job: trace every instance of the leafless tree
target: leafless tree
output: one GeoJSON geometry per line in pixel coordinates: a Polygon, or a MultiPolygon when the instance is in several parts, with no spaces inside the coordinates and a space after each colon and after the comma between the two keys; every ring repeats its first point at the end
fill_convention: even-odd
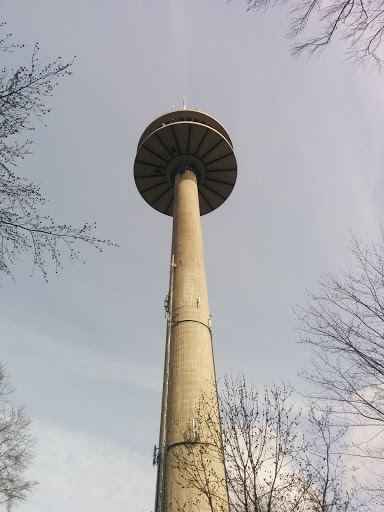
{"type": "Polygon", "coordinates": [[[223,443],[231,508],[234,512],[271,512],[277,510],[283,512],[304,510],[304,499],[310,481],[303,477],[298,458],[307,450],[307,445],[300,431],[300,412],[294,413],[290,404],[291,392],[285,385],[266,387],[261,395],[253,386],[247,386],[244,378],[234,380],[226,378],[220,396],[220,405],[223,443]]]}
{"type": "Polygon", "coordinates": [[[9,396],[12,391],[10,384],[3,365],[0,365],[0,507],[8,511],[21,502],[25,500],[37,482],[30,480],[25,476],[25,472],[33,458],[33,446],[35,441],[30,429],[31,421],[26,415],[23,408],[14,408],[10,402],[9,396]]]}
{"type": "MultiPolygon", "coordinates": [[[[0,272],[12,277],[11,267],[19,258],[22,253],[31,252],[33,256],[33,266],[38,268],[46,280],[48,263],[52,259],[57,271],[62,265],[63,252],[68,252],[70,259],[78,259],[80,254],[78,247],[78,242],[84,242],[93,246],[101,251],[104,245],[112,245],[109,241],[94,237],[91,233],[96,224],[89,223],[76,227],[66,224],[58,224],[50,217],[41,212],[46,201],[43,197],[39,186],[28,180],[15,174],[15,167],[18,161],[31,152],[31,140],[23,137],[23,133],[34,130],[33,122],[37,120],[43,122],[43,118],[50,110],[48,101],[59,79],[71,74],[71,62],[65,63],[59,58],[48,64],[41,64],[39,60],[39,48],[36,43],[28,62],[14,70],[3,66],[0,72],[0,272]]],[[[13,44],[11,34],[6,34],[0,40],[0,51],[4,53],[25,52],[24,45],[13,44]]],[[[4,23],[0,27],[4,32],[4,23]]]]}
{"type": "Polygon", "coordinates": [[[301,341],[311,346],[314,352],[312,371],[304,374],[316,387],[315,397],[333,401],[336,413],[346,413],[351,425],[384,426],[384,249],[382,244],[365,245],[354,236],[351,242],[351,251],[354,257],[355,265],[337,275],[325,274],[320,282],[318,291],[308,293],[306,306],[296,311],[300,322],[301,341]]]}
{"type": "Polygon", "coordinates": [[[262,12],[273,6],[287,5],[289,11],[288,16],[290,20],[290,29],[287,36],[295,40],[291,50],[294,56],[307,51],[310,55],[322,51],[330,44],[331,40],[337,37],[344,40],[346,45],[346,56],[356,65],[368,64],[374,67],[381,68],[383,61],[383,53],[382,42],[384,34],[384,6],[382,0],[332,0],[328,1],[316,0],[246,0],[247,10],[255,12],[262,12]],[[315,35],[305,36],[306,32],[314,32],[315,35]],[[303,36],[303,40],[299,40],[300,36],[303,36]]]}
{"type": "Polygon", "coordinates": [[[324,274],[319,284],[319,291],[308,293],[306,306],[296,311],[300,320],[301,340],[313,348],[312,370],[303,374],[315,386],[312,395],[318,402],[331,403],[336,415],[346,421],[351,431],[348,452],[352,455],[372,473],[371,482],[366,484],[366,489],[377,502],[382,502],[384,494],[384,473],[381,468],[384,461],[384,243],[384,234],[382,230],[382,242],[367,245],[353,236],[351,242],[351,250],[355,262],[349,269],[338,274],[324,274]],[[376,476],[376,484],[371,483],[376,476]]]}
{"type": "Polygon", "coordinates": [[[284,386],[265,388],[261,396],[254,387],[247,387],[244,378],[234,380],[226,377],[219,399],[221,426],[209,421],[210,397],[203,397],[196,415],[198,424],[204,424],[204,428],[210,430],[210,436],[216,447],[216,457],[224,457],[226,473],[226,480],[214,478],[216,458],[212,458],[212,447],[199,443],[191,443],[187,452],[176,457],[175,463],[183,476],[183,484],[198,490],[206,503],[210,503],[212,511],[228,512],[225,485],[227,485],[229,504],[231,512],[271,512],[277,510],[283,512],[303,510],[306,489],[311,483],[302,473],[299,463],[299,454],[306,450],[306,443],[300,432],[299,423],[300,413],[293,414],[289,401],[291,392],[284,386]]]}
{"type": "Polygon", "coordinates": [[[308,449],[301,455],[303,468],[312,484],[307,487],[306,501],[308,510],[315,512],[362,512],[366,510],[361,491],[353,475],[355,467],[348,468],[346,464],[346,440],[347,426],[339,424],[333,413],[332,405],[326,404],[322,407],[313,402],[309,404],[306,430],[308,442],[308,449]]]}
{"type": "MultiPolygon", "coordinates": [[[[313,404],[309,408],[308,417],[293,411],[292,391],[286,385],[266,387],[261,394],[242,378],[238,379],[226,378],[220,394],[221,428],[209,420],[210,398],[203,397],[196,415],[197,423],[209,429],[217,449],[214,453],[211,447],[191,440],[186,450],[177,453],[174,461],[182,476],[182,484],[197,491],[201,501],[187,506],[198,506],[202,503],[209,504],[208,510],[215,512],[228,512],[228,506],[225,502],[225,480],[215,477],[216,458],[220,459],[222,449],[226,471],[226,484],[228,489],[229,509],[232,512],[353,512],[365,510],[344,461],[343,443],[346,429],[333,424],[333,412],[330,406],[321,410],[313,404]]],[[[181,507],[173,512],[184,512],[188,509],[181,507]]]]}

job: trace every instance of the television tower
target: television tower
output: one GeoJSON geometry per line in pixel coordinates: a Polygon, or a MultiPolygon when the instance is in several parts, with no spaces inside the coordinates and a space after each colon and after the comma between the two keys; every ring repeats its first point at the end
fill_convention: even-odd
{"type": "Polygon", "coordinates": [[[212,343],[211,318],[209,313],[200,218],[219,207],[232,192],[237,177],[237,165],[230,137],[222,125],[212,117],[200,111],[187,109],[183,100],[183,109],[169,112],[156,119],[144,131],[139,142],[134,167],[134,176],[137,188],[147,203],[159,212],[173,217],[173,227],[169,293],[166,300],[167,328],[159,448],[155,447],[154,460],[158,465],[155,512],[200,511],[227,512],[228,500],[225,478],[222,448],[213,442],[212,436],[199,420],[198,409],[203,396],[207,399],[211,424],[220,432],[220,425],[212,343]],[[212,488],[212,504],[198,488],[199,469],[194,467],[195,455],[203,452],[207,466],[204,478],[212,488]],[[186,471],[196,471],[196,486],[190,486],[186,471]],[[179,460],[192,461],[189,470],[179,460]]]}

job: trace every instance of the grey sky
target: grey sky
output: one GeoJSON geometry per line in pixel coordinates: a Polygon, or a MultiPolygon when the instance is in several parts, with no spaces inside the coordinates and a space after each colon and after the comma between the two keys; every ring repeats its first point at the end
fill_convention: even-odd
{"type": "Polygon", "coordinates": [[[342,48],[335,44],[322,58],[291,60],[284,35],[287,25],[281,9],[259,17],[245,13],[242,2],[234,0],[227,6],[223,0],[72,1],[61,2],[20,0],[3,2],[2,15],[16,40],[30,45],[39,40],[42,61],[76,56],[72,76],[62,81],[54,94],[47,128],[36,124],[34,154],[19,164],[18,173],[39,182],[50,202],[46,209],[59,221],[77,223],[97,219],[98,233],[119,243],[120,249],[107,249],[103,254],[84,248],[85,265],[67,263],[57,280],[53,267],[47,285],[37,272],[30,278],[31,261],[26,258],[15,271],[16,282],[6,282],[0,291],[1,331],[1,360],[5,360],[17,391],[14,399],[27,405],[28,413],[35,419],[38,438],[36,463],[31,474],[41,482],[33,497],[19,509],[23,512],[150,511],[154,507],[155,471],[151,465],[151,451],[158,438],[165,331],[163,300],[167,292],[172,220],[150,208],[137,193],[133,178],[133,165],[138,139],[149,122],[186,98],[188,107],[201,109],[218,119],[230,133],[238,162],[238,180],[232,195],[222,207],[202,219],[210,307],[213,317],[215,359],[219,378],[227,371],[242,372],[259,386],[282,379],[295,380],[298,371],[308,363],[308,355],[295,341],[293,306],[303,303],[305,290],[315,287],[322,270],[334,271],[350,262],[348,252],[349,228],[367,240],[377,239],[382,212],[384,99],[381,76],[363,70],[353,71],[342,59],[342,48]]]}

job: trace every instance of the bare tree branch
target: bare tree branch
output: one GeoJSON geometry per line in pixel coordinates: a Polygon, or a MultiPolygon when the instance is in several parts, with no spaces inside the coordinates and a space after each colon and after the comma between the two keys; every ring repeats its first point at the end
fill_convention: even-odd
{"type": "Polygon", "coordinates": [[[264,12],[269,8],[286,4],[289,10],[290,26],[287,36],[294,41],[291,50],[295,57],[306,51],[309,55],[321,52],[337,37],[344,40],[346,45],[345,55],[355,65],[360,66],[369,65],[374,68],[382,69],[384,54],[382,46],[382,40],[384,32],[384,2],[380,0],[333,0],[329,2],[321,0],[246,0],[247,10],[259,13],[264,12]],[[304,38],[301,42],[298,38],[304,34],[304,38]],[[312,36],[306,34],[307,32],[316,34],[312,36]]]}
{"type": "Polygon", "coordinates": [[[346,414],[353,425],[382,425],[384,421],[384,250],[382,245],[374,244],[367,246],[353,236],[351,243],[351,251],[355,259],[355,265],[339,275],[325,274],[320,283],[319,293],[308,293],[306,307],[297,310],[300,325],[301,341],[310,345],[314,349],[313,370],[305,373],[306,378],[317,386],[318,396],[337,403],[339,413],[346,414]]]}
{"type": "MultiPolygon", "coordinates": [[[[54,261],[56,272],[61,268],[65,251],[70,259],[80,259],[79,242],[83,242],[96,248],[101,251],[103,246],[114,245],[109,241],[91,235],[96,223],[86,223],[82,226],[76,227],[66,224],[57,224],[51,217],[41,213],[46,202],[41,193],[40,187],[27,179],[17,176],[14,171],[17,162],[31,152],[31,140],[22,138],[23,131],[34,131],[33,121],[37,120],[43,123],[43,118],[50,110],[47,102],[60,78],[71,75],[72,61],[65,63],[59,58],[48,64],[41,64],[39,60],[39,48],[37,43],[33,49],[29,64],[13,70],[3,67],[0,72],[0,272],[12,277],[12,267],[19,259],[23,253],[32,253],[33,265],[41,271],[46,281],[49,261],[54,261]]],[[[10,33],[0,39],[0,51],[9,52],[23,49],[23,45],[13,44],[10,33]]]]}
{"type": "Polygon", "coordinates": [[[9,383],[9,379],[5,372],[3,365],[0,365],[0,507],[3,506],[9,511],[13,507],[26,500],[27,496],[33,489],[37,483],[26,478],[25,473],[33,458],[33,448],[35,441],[31,433],[31,421],[27,416],[23,408],[14,408],[8,399],[12,391],[9,383]]]}

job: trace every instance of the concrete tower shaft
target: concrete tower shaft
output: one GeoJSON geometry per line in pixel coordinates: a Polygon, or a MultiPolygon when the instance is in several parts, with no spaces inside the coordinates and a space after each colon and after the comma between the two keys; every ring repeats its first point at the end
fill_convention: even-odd
{"type": "Polygon", "coordinates": [[[182,462],[191,458],[190,470],[199,471],[198,465],[193,461],[192,451],[204,446],[205,456],[210,458],[208,469],[214,473],[212,480],[220,480],[221,487],[217,501],[217,510],[224,511],[227,497],[226,487],[222,484],[225,480],[222,454],[218,453],[217,440],[212,439],[198,412],[199,404],[203,398],[210,400],[209,406],[212,423],[220,430],[211,334],[211,328],[206,281],[200,218],[197,178],[193,170],[181,168],[175,176],[173,216],[172,259],[173,275],[171,281],[172,304],[170,314],[170,324],[169,365],[165,373],[165,379],[168,379],[168,392],[165,404],[163,400],[162,423],[166,428],[161,454],[164,458],[162,490],[163,494],[164,511],[182,510],[211,512],[210,505],[201,497],[199,489],[187,487],[183,474],[186,468],[182,462]]]}

